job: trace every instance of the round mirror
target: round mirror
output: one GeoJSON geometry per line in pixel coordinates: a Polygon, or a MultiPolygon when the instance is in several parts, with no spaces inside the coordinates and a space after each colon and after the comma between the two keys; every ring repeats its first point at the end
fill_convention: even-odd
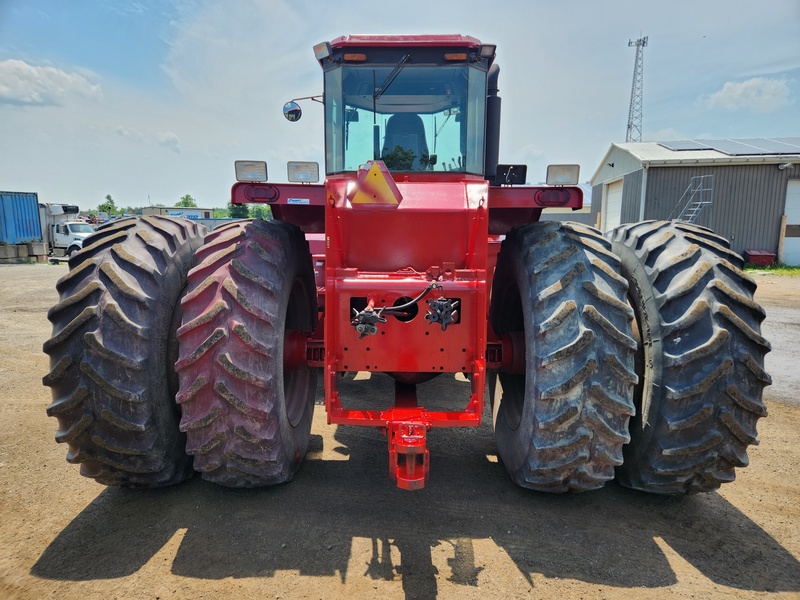
{"type": "Polygon", "coordinates": [[[283,113],[286,119],[291,122],[298,121],[301,117],[302,111],[299,105],[295,101],[290,101],[285,104],[283,108],[283,113]]]}

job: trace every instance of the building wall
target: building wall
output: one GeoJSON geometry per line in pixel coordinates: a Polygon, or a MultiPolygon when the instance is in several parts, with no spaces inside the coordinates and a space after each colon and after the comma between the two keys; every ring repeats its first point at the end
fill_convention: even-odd
{"type": "Polygon", "coordinates": [[[615,180],[620,177],[638,170],[642,168],[641,161],[629,152],[614,145],[609,152],[605,161],[597,171],[592,179],[592,184],[596,184],[599,182],[607,182],[615,180]]]}
{"type": "Polygon", "coordinates": [[[623,194],[621,212],[621,223],[625,223],[636,222],[640,220],[640,209],[643,174],[643,169],[640,169],[624,176],[623,185],[623,194]]]}
{"type": "MultiPolygon", "coordinates": [[[[622,178],[623,182],[621,214],[621,223],[626,223],[639,221],[641,194],[641,189],[643,177],[643,171],[640,167],[638,170],[624,175],[622,178]]],[[[598,213],[602,211],[605,200],[605,187],[610,183],[619,179],[615,179],[610,181],[593,186],[592,191],[592,196],[593,200],[591,208],[590,224],[594,225],[597,221],[598,213]]]]}
{"type": "Polygon", "coordinates": [[[797,169],[780,171],[775,164],[758,165],[744,164],[740,165],[720,165],[661,167],[649,167],[645,219],[663,219],[676,218],[682,208],[679,202],[690,183],[691,176],[713,175],[713,204],[710,211],[707,207],[696,222],[707,227],[729,240],[733,249],[740,253],[749,248],[777,252],[780,230],[780,221],[783,213],[788,179],[800,177],[800,173],[794,173],[797,169]]]}
{"type": "Polygon", "coordinates": [[[213,219],[214,209],[210,208],[180,207],[171,207],[155,206],[153,207],[144,207],[142,210],[142,216],[152,215],[171,216],[182,217],[192,219],[213,219]]]}
{"type": "Polygon", "coordinates": [[[540,221],[571,221],[593,226],[595,222],[592,213],[586,209],[575,211],[559,209],[544,209],[541,214],[540,221]]]}
{"type": "Polygon", "coordinates": [[[593,200],[591,207],[591,223],[593,226],[597,223],[598,215],[602,208],[602,204],[604,185],[603,183],[592,186],[592,196],[593,200]]]}

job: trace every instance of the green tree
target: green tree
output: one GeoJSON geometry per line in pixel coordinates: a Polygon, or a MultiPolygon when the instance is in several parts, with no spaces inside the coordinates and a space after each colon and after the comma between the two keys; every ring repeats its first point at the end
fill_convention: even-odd
{"type": "Polygon", "coordinates": [[[236,219],[245,219],[250,218],[249,207],[245,204],[241,204],[237,205],[230,203],[228,206],[228,212],[230,217],[236,219]]]}
{"type": "Polygon", "coordinates": [[[383,156],[383,160],[387,168],[391,170],[411,170],[416,155],[413,151],[405,149],[397,144],[394,149],[383,156]]]}
{"type": "Polygon", "coordinates": [[[213,218],[218,219],[225,218],[229,218],[229,214],[228,209],[224,208],[214,208],[213,211],[213,218]]]}
{"type": "Polygon", "coordinates": [[[251,217],[258,219],[268,220],[272,218],[271,206],[259,203],[257,204],[251,204],[251,217]]]}
{"type": "Polygon", "coordinates": [[[196,202],[192,196],[187,194],[182,196],[180,200],[174,205],[177,207],[187,207],[196,208],[197,206],[196,202]]]}
{"type": "Polygon", "coordinates": [[[105,198],[106,201],[98,206],[98,212],[106,212],[109,216],[117,214],[118,210],[114,200],[109,193],[105,198]]]}

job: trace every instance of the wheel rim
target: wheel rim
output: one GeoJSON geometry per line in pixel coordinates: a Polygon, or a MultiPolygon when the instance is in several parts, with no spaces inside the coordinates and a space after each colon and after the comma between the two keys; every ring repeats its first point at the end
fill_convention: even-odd
{"type": "Polygon", "coordinates": [[[286,403],[286,407],[287,419],[292,427],[297,427],[300,423],[305,413],[306,402],[310,390],[312,371],[307,369],[288,372],[284,372],[284,395],[286,403]]]}
{"type": "Polygon", "coordinates": [[[507,427],[511,430],[517,430],[521,422],[524,405],[526,378],[524,375],[513,375],[505,373],[501,373],[499,378],[502,389],[502,398],[498,409],[507,427]]]}
{"type": "MultiPolygon", "coordinates": [[[[632,337],[636,341],[637,347],[634,354],[634,368],[636,373],[639,374],[639,380],[634,388],[633,399],[634,405],[636,409],[636,413],[630,422],[629,429],[633,432],[634,428],[644,430],[647,420],[643,412],[649,408],[649,397],[648,400],[648,406],[644,406],[645,391],[650,384],[650,374],[649,370],[645,369],[644,365],[652,362],[652,346],[642,344],[641,327],[639,320],[639,314],[635,312],[635,317],[632,323],[632,337]]],[[[634,307],[634,299],[629,296],[629,303],[634,307]]]]}
{"type": "MultiPolygon", "coordinates": [[[[283,371],[284,399],[287,419],[292,427],[296,427],[303,421],[315,373],[304,364],[296,364],[292,366],[285,366],[283,371]]],[[[306,288],[301,278],[297,277],[293,283],[288,302],[285,324],[285,331],[300,330],[308,330],[310,326],[310,317],[308,307],[306,288]]]]}
{"type": "MultiPolygon", "coordinates": [[[[524,409],[526,378],[524,374],[514,374],[501,372],[499,376],[502,392],[500,403],[498,410],[506,426],[511,430],[515,430],[519,427],[524,409]]],[[[525,325],[519,286],[514,282],[509,282],[502,296],[502,317],[504,324],[503,331],[512,332],[522,332],[524,340],[525,325]]]]}

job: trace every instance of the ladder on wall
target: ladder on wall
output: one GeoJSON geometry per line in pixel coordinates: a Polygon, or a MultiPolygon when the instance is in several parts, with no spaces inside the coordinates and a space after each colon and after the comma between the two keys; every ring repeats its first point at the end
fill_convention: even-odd
{"type": "MultiPolygon", "coordinates": [[[[677,219],[684,222],[695,223],[704,209],[708,208],[709,214],[711,212],[713,201],[713,175],[692,176],[689,185],[678,202],[670,217],[670,219],[679,206],[683,207],[677,219]]],[[[711,213],[709,215],[709,225],[711,218],[711,213]]]]}

